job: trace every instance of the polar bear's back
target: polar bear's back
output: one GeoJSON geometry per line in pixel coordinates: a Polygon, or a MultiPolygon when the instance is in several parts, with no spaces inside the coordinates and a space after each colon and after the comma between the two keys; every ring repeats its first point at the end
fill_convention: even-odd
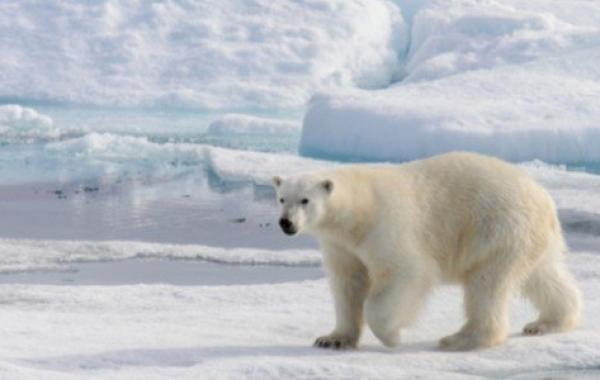
{"type": "Polygon", "coordinates": [[[323,175],[333,178],[344,184],[345,189],[357,186],[371,186],[385,198],[391,198],[395,195],[413,195],[430,203],[441,197],[451,197],[455,200],[443,199],[444,203],[457,201],[472,204],[477,200],[489,202],[494,199],[499,202],[517,200],[506,198],[512,196],[527,196],[522,192],[531,192],[547,195],[546,191],[519,167],[495,158],[473,153],[455,152],[397,165],[395,164],[355,165],[342,167],[324,173],[323,175]]]}
{"type": "Polygon", "coordinates": [[[495,158],[472,153],[457,152],[438,156],[428,159],[414,162],[398,166],[400,177],[409,178],[413,182],[410,187],[420,192],[427,191],[427,197],[422,197],[430,203],[440,203],[449,207],[469,207],[473,213],[500,213],[509,212],[517,214],[540,211],[547,209],[554,213],[554,204],[551,198],[544,188],[519,167],[495,158]]]}

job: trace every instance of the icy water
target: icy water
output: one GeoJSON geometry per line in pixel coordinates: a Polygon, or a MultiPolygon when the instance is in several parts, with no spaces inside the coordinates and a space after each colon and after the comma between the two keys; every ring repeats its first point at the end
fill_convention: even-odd
{"type": "Polygon", "coordinates": [[[317,247],[315,240],[304,237],[291,238],[281,232],[277,225],[278,211],[273,198],[256,193],[249,187],[229,192],[219,192],[212,190],[204,178],[191,178],[190,180],[156,184],[129,183],[125,184],[92,184],[87,182],[72,184],[51,184],[10,186],[0,187],[0,237],[18,239],[87,240],[121,240],[204,245],[230,248],[237,247],[280,249],[317,247]]]}

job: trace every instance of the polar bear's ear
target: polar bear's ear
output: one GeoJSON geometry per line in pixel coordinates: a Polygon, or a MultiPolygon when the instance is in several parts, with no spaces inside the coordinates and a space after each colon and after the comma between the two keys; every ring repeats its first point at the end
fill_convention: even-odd
{"type": "Polygon", "coordinates": [[[329,194],[333,191],[334,185],[332,181],[328,179],[321,182],[321,185],[325,191],[329,194]]]}
{"type": "Polygon", "coordinates": [[[272,179],[275,186],[276,187],[280,187],[282,183],[282,178],[278,176],[274,176],[273,179],[272,179]]]}

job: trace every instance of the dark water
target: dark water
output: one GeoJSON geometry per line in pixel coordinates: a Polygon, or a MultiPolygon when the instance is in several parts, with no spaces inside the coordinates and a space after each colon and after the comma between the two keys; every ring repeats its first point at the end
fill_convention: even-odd
{"type": "Polygon", "coordinates": [[[250,187],[229,191],[212,191],[204,178],[157,184],[79,184],[0,187],[0,238],[64,240],[119,240],[216,246],[225,248],[240,247],[275,249],[316,248],[316,240],[306,237],[290,237],[283,234],[277,225],[278,211],[274,198],[263,199],[250,187]]]}

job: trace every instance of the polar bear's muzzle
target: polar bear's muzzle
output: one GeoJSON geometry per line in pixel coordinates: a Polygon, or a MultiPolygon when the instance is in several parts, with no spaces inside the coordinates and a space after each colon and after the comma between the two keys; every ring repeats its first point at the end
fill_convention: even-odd
{"type": "Polygon", "coordinates": [[[289,219],[285,218],[281,218],[279,221],[279,224],[284,233],[288,235],[292,235],[296,234],[297,231],[295,226],[294,225],[289,219]]]}

